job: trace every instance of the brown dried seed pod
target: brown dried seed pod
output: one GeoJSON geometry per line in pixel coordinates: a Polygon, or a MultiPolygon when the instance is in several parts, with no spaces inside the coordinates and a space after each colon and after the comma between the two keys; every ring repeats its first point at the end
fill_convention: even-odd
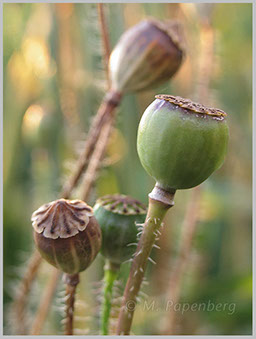
{"type": "Polygon", "coordinates": [[[46,260],[51,264],[66,273],[73,274],[83,271],[91,264],[99,251],[101,246],[101,230],[94,216],[92,208],[84,202],[80,200],[70,200],[60,199],[43,205],[33,213],[31,219],[34,230],[34,238],[36,245],[42,256],[46,260]]]}
{"type": "Polygon", "coordinates": [[[148,19],[141,22],[129,29],[124,33],[111,54],[109,65],[111,79],[113,89],[119,92],[128,92],[132,91],[143,90],[147,88],[156,86],[171,78],[179,68],[182,62],[184,55],[184,40],[181,25],[176,21],[163,22],[155,19],[148,19]]]}

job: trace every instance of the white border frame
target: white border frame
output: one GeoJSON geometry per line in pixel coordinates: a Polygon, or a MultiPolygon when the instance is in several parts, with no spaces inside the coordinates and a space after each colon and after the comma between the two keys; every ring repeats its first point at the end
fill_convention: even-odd
{"type": "MultiPolygon", "coordinates": [[[[255,153],[256,147],[256,119],[255,115],[256,105],[256,88],[255,84],[256,78],[256,25],[255,21],[256,15],[256,0],[249,1],[229,0],[223,1],[219,0],[207,1],[198,1],[194,0],[186,1],[174,1],[162,0],[158,2],[156,0],[126,1],[114,0],[110,1],[104,0],[92,0],[88,1],[78,0],[74,1],[62,0],[48,1],[50,0],[43,1],[29,0],[25,1],[21,0],[10,0],[8,1],[0,0],[0,51],[1,51],[0,55],[1,69],[0,74],[1,80],[0,84],[1,88],[0,97],[0,113],[1,111],[0,120],[1,141],[0,154],[1,163],[0,170],[0,185],[1,189],[0,202],[0,217],[1,223],[0,238],[1,248],[3,249],[3,4],[7,3],[56,3],[131,3],[207,3],[253,3],[253,78],[252,86],[253,92],[253,115],[252,119],[253,123],[253,136],[252,138],[253,144],[252,148],[253,152],[252,156],[253,160],[253,223],[252,237],[253,245],[252,259],[256,257],[255,241],[256,209],[256,192],[255,188],[256,172],[256,157],[255,153]]],[[[0,310],[0,337],[18,338],[23,337],[18,335],[13,336],[9,335],[3,335],[3,250],[1,250],[0,255],[1,268],[0,275],[0,301],[1,305],[0,310]]],[[[252,260],[253,280],[253,301],[252,324],[252,336],[255,336],[256,320],[256,313],[255,311],[256,307],[255,292],[256,286],[255,287],[256,270],[256,261],[252,260]]],[[[62,338],[67,336],[55,336],[40,336],[40,338],[62,338]]],[[[239,338],[245,337],[245,335],[238,336],[217,336],[220,338],[232,337],[239,338]]],[[[134,336],[138,338],[143,338],[147,337],[152,338],[158,338],[159,336],[152,336],[134,336]]],[[[182,338],[180,337],[193,338],[198,336],[185,336],[181,335],[179,336],[172,336],[173,337],[182,338]]],[[[98,338],[104,338],[104,336],[94,336],[98,338]]],[[[163,338],[169,338],[170,336],[161,336],[163,338]]],[[[25,337],[28,338],[33,336],[26,335],[25,337]]],[[[208,337],[218,337],[209,335],[208,337]]]]}

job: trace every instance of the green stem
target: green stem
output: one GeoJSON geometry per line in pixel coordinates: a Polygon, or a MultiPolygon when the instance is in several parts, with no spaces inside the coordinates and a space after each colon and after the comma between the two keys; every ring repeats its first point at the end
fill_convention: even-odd
{"type": "Polygon", "coordinates": [[[120,267],[120,265],[114,265],[113,263],[109,262],[105,265],[104,270],[104,285],[103,302],[102,306],[101,325],[101,334],[104,335],[108,335],[109,329],[109,321],[112,303],[112,298],[113,286],[116,279],[118,275],[120,267]]]}
{"type": "Polygon", "coordinates": [[[149,204],[148,211],[142,233],[133,261],[124,293],[124,298],[121,310],[119,315],[117,333],[119,335],[129,335],[133,317],[134,311],[136,307],[137,298],[144,275],[147,263],[153,246],[164,217],[169,208],[174,205],[173,198],[176,191],[168,192],[156,185],[153,190],[149,195],[149,204]]]}

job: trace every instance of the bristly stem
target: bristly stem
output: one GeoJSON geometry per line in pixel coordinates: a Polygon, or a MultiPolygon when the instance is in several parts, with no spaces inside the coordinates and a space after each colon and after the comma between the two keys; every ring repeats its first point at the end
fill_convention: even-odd
{"type": "Polygon", "coordinates": [[[66,309],[65,330],[65,335],[73,335],[73,329],[74,309],[76,291],[76,288],[79,282],[79,274],[69,275],[71,274],[64,274],[63,279],[66,284],[66,309]]]}
{"type": "Polygon", "coordinates": [[[117,333],[119,335],[129,335],[131,327],[134,311],[136,307],[137,298],[144,275],[149,257],[160,228],[164,217],[169,208],[174,205],[173,199],[175,194],[175,190],[168,192],[163,189],[156,184],[153,190],[149,195],[149,200],[148,211],[143,229],[143,231],[135,253],[128,279],[124,293],[124,298],[121,310],[119,315],[117,333]]]}
{"type": "MultiPolygon", "coordinates": [[[[108,139],[110,131],[105,131],[112,128],[113,113],[121,98],[119,95],[115,93],[108,93],[105,98],[96,115],[87,140],[85,144],[84,150],[80,156],[78,160],[76,168],[70,179],[64,188],[61,194],[61,198],[69,198],[72,191],[77,184],[92,154],[92,157],[95,156],[95,151],[93,152],[94,147],[96,143],[102,145],[101,141],[97,141],[99,137],[103,133],[107,132],[107,139],[108,139]]],[[[101,155],[96,162],[92,158],[92,164],[88,167],[96,167],[94,172],[94,168],[86,173],[88,173],[85,177],[90,183],[83,187],[86,187],[86,193],[83,194],[89,195],[93,183],[95,178],[95,174],[98,168],[101,159],[101,155]]],[[[40,306],[37,313],[41,313],[40,306]]],[[[38,263],[37,270],[40,268],[38,263]]],[[[45,319],[41,318],[43,323],[45,319]]],[[[32,255],[35,256],[37,251],[32,255]]],[[[103,151],[103,153],[105,149],[105,145],[103,151]]]]}
{"type": "MultiPolygon", "coordinates": [[[[73,190],[76,186],[90,160],[92,155],[93,165],[89,166],[86,177],[86,182],[89,181],[89,185],[86,189],[86,195],[89,195],[94,181],[96,172],[99,166],[102,154],[99,159],[97,155],[94,151],[95,144],[99,144],[98,140],[104,131],[103,130],[109,129],[109,133],[108,131],[106,141],[107,143],[114,119],[113,114],[117,106],[119,106],[121,99],[121,94],[116,92],[109,89],[102,102],[94,118],[88,134],[88,136],[85,142],[84,149],[77,161],[74,171],[65,185],[60,195],[62,198],[67,199],[69,198],[73,190]]],[[[109,56],[110,52],[109,47],[110,46],[108,38],[104,17],[103,8],[101,14],[99,18],[101,25],[105,27],[105,32],[103,37],[103,41],[104,49],[109,48],[105,52],[105,57],[109,56]]],[[[41,311],[39,306],[38,313],[42,312],[41,311]]],[[[36,269],[39,270],[39,264],[36,269]]],[[[35,256],[36,252],[32,255],[35,256]]],[[[109,77],[107,75],[107,80],[109,77]]],[[[105,149],[104,146],[103,153],[105,149]]],[[[104,60],[107,62],[107,59],[104,60]]],[[[42,322],[44,321],[42,318],[42,322]]]]}
{"type": "Polygon", "coordinates": [[[116,279],[118,275],[120,267],[120,265],[115,265],[111,262],[107,262],[104,268],[104,283],[103,300],[101,316],[101,334],[104,335],[108,335],[109,333],[109,322],[112,304],[112,298],[113,286],[116,279]]]}
{"type": "MultiPolygon", "coordinates": [[[[63,198],[68,199],[70,196],[72,191],[76,186],[87,165],[94,150],[94,146],[97,141],[104,124],[109,122],[112,126],[113,120],[108,118],[113,114],[116,107],[119,106],[121,99],[121,93],[113,92],[110,88],[110,84],[108,80],[109,90],[92,122],[84,148],[77,162],[75,169],[67,183],[65,185],[60,195],[63,198]]],[[[35,250],[32,255],[31,261],[33,264],[28,267],[27,272],[21,281],[19,291],[22,291],[14,303],[17,314],[17,321],[19,329],[19,334],[25,334],[25,327],[23,319],[29,293],[33,282],[37,275],[42,259],[37,250],[35,250]]],[[[107,67],[107,58],[109,58],[110,52],[110,46],[102,5],[100,5],[99,12],[99,18],[101,26],[101,30],[104,35],[102,38],[105,51],[105,66],[107,67]]],[[[107,78],[109,80],[108,69],[106,67],[107,78]]],[[[40,306],[36,317],[41,311],[40,306]]],[[[52,285],[52,290],[55,288],[52,285]]],[[[96,169],[97,171],[98,166],[97,164],[96,169]]],[[[41,318],[43,323],[45,321],[41,318]]],[[[95,177],[95,175],[91,177],[95,177]]]]}

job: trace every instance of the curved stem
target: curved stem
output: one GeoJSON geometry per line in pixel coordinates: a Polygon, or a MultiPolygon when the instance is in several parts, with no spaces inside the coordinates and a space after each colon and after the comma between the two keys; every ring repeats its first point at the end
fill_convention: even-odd
{"type": "Polygon", "coordinates": [[[65,335],[73,335],[73,328],[74,308],[75,298],[76,288],[79,282],[79,274],[70,275],[65,273],[64,277],[64,281],[66,284],[66,299],[65,297],[66,303],[66,314],[65,331],[65,335]]]}
{"type": "Polygon", "coordinates": [[[110,262],[105,265],[104,270],[104,285],[103,300],[101,318],[101,334],[104,335],[108,335],[109,329],[109,320],[111,311],[112,303],[112,298],[113,286],[116,279],[118,275],[120,267],[120,265],[114,265],[110,262]]]}
{"type": "Polygon", "coordinates": [[[119,335],[129,335],[133,317],[134,311],[136,307],[137,298],[151,251],[165,215],[169,208],[173,206],[174,204],[173,200],[175,192],[168,192],[156,185],[155,187],[149,196],[149,204],[148,211],[140,240],[134,256],[129,276],[124,293],[124,298],[120,314],[119,315],[117,333],[119,335]]]}

